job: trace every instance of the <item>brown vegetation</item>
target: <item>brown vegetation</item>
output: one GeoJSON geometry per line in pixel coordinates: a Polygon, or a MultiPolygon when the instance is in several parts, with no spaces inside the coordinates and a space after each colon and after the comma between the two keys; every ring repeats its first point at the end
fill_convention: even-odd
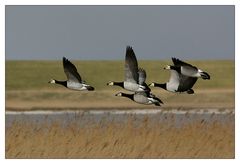
{"type": "Polygon", "coordinates": [[[223,123],[217,122],[207,123],[201,119],[192,124],[188,124],[181,127],[177,127],[171,123],[167,124],[151,124],[147,117],[146,119],[136,126],[131,118],[127,123],[121,124],[113,123],[103,124],[103,123],[90,126],[79,127],[73,122],[64,127],[57,122],[51,125],[35,125],[27,123],[22,123],[16,122],[10,127],[6,129],[6,158],[234,158],[234,122],[223,123]]]}

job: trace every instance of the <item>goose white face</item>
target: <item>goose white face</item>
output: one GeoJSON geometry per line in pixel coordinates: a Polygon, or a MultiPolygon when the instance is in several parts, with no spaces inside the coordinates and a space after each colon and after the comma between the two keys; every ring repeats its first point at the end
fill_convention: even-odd
{"type": "Polygon", "coordinates": [[[165,68],[164,66],[164,69],[170,70],[171,68],[168,64],[165,68]]]}
{"type": "Polygon", "coordinates": [[[49,83],[54,84],[55,82],[54,78],[53,80],[52,78],[49,82],[49,83]]]}
{"type": "Polygon", "coordinates": [[[115,83],[111,81],[106,84],[112,86],[115,85],[113,84],[115,83]]]}
{"type": "Polygon", "coordinates": [[[154,87],[155,85],[156,84],[152,83],[148,86],[154,87]]]}
{"type": "Polygon", "coordinates": [[[118,97],[122,96],[122,94],[121,92],[118,93],[114,96],[120,96],[118,97]]]}

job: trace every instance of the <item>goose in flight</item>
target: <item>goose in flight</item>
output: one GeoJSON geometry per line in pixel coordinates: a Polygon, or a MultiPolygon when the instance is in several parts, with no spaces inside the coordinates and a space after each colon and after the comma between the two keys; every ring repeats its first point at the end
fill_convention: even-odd
{"type": "Polygon", "coordinates": [[[151,95],[150,92],[136,92],[133,94],[129,94],[120,92],[118,93],[114,96],[124,97],[128,98],[135,102],[142,104],[147,104],[145,105],[154,104],[156,106],[160,106],[160,102],[162,105],[163,103],[160,99],[156,97],[151,95]]]}
{"type": "Polygon", "coordinates": [[[67,77],[67,80],[65,81],[60,81],[53,79],[50,80],[49,83],[62,85],[67,88],[80,91],[84,90],[93,91],[94,89],[95,88],[87,84],[83,81],[76,68],[69,60],[64,57],[63,58],[63,63],[64,71],[67,77]]]}
{"type": "Polygon", "coordinates": [[[164,68],[167,69],[175,70],[179,73],[186,76],[191,77],[201,78],[205,80],[210,80],[210,75],[206,72],[202,71],[202,70],[197,68],[197,67],[187,63],[175,58],[172,58],[172,60],[174,64],[174,66],[172,66],[166,65],[168,66],[164,68]]]}
{"type": "Polygon", "coordinates": [[[165,68],[163,69],[170,69],[171,73],[169,81],[166,83],[161,84],[157,83],[152,83],[148,86],[159,87],[171,92],[185,92],[189,94],[193,94],[194,92],[194,90],[192,88],[196,82],[199,77],[203,78],[204,79],[210,79],[210,75],[207,73],[202,71],[196,67],[181,61],[181,60],[174,58],[172,58],[172,60],[174,64],[174,66],[168,66],[165,68]]]}
{"type": "MultiPolygon", "coordinates": [[[[145,79],[143,83],[142,75],[139,75],[143,73],[143,72],[141,68],[138,68],[138,64],[137,59],[133,50],[132,47],[128,46],[127,46],[126,50],[125,61],[125,74],[124,81],[122,82],[117,82],[111,81],[106,84],[109,85],[113,86],[114,85],[119,86],[125,89],[133,92],[146,91],[150,91],[150,89],[146,83],[145,84],[145,79]]],[[[146,77],[146,72],[145,75],[146,77]]]]}
{"type": "MultiPolygon", "coordinates": [[[[149,90],[143,91],[138,91],[133,94],[129,94],[120,92],[115,95],[115,96],[126,97],[138,103],[143,104],[155,104],[156,106],[160,106],[160,103],[164,104],[163,103],[159,98],[158,98],[150,92],[150,88],[149,90]]],[[[140,85],[144,85],[145,86],[146,82],[145,84],[146,76],[146,71],[144,69],[140,68],[138,70],[139,79],[139,83],[140,85]]],[[[146,86],[148,87],[147,84],[146,86]]]]}

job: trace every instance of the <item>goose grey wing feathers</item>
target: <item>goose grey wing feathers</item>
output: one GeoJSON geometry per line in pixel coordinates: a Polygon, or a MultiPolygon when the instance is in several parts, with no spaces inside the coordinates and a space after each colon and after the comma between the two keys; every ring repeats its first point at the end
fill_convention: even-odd
{"type": "Polygon", "coordinates": [[[140,85],[144,85],[146,78],[146,71],[144,69],[140,68],[139,68],[138,72],[139,80],[138,81],[140,85]]]}
{"type": "Polygon", "coordinates": [[[133,47],[127,46],[126,50],[125,63],[125,81],[134,83],[138,83],[138,65],[136,57],[134,52],[132,48],[133,47]]]}
{"type": "Polygon", "coordinates": [[[198,68],[190,64],[184,62],[178,59],[174,58],[172,58],[172,60],[175,66],[180,67],[181,67],[181,74],[191,77],[194,77],[195,74],[198,73],[198,68]]]}
{"type": "Polygon", "coordinates": [[[82,80],[81,77],[77,71],[76,66],[75,68],[74,64],[72,64],[69,60],[64,57],[63,58],[63,63],[64,71],[69,81],[80,82],[81,84],[82,80]]]}
{"type": "Polygon", "coordinates": [[[146,79],[146,71],[144,69],[140,68],[139,67],[138,73],[139,79],[138,80],[138,84],[144,86],[145,87],[145,91],[146,91],[150,92],[151,90],[147,84],[145,83],[146,79]]]}

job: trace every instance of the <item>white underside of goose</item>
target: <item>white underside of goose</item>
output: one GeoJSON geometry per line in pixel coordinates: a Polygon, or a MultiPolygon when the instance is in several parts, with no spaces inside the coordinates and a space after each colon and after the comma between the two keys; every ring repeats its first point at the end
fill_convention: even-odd
{"type": "Polygon", "coordinates": [[[67,85],[67,86],[69,89],[78,90],[87,90],[87,86],[90,86],[88,85],[74,82],[69,82],[68,80],[67,85]]]}
{"type": "Polygon", "coordinates": [[[172,92],[176,92],[178,89],[179,84],[171,83],[167,82],[169,83],[166,83],[166,88],[167,90],[172,92]]]}
{"type": "Polygon", "coordinates": [[[124,81],[124,88],[130,91],[139,92],[137,91],[141,92],[139,91],[144,91],[145,87],[141,85],[135,83],[129,82],[124,81]]]}
{"type": "Polygon", "coordinates": [[[171,74],[169,82],[166,83],[166,88],[168,91],[175,92],[178,90],[179,85],[179,81],[180,81],[178,72],[174,70],[171,70],[171,74]]]}

